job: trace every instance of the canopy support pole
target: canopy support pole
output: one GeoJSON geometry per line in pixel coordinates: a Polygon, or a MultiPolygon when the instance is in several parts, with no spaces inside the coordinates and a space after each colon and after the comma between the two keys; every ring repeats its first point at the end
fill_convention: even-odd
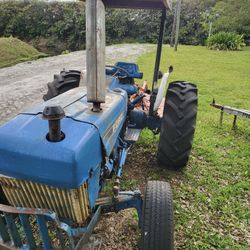
{"type": "Polygon", "coordinates": [[[105,102],[106,87],[105,64],[105,8],[104,4],[102,0],[86,0],[86,57],[87,79],[87,101],[93,103],[92,111],[97,112],[101,111],[101,103],[105,102]]]}
{"type": "Polygon", "coordinates": [[[152,92],[150,100],[150,107],[149,114],[152,115],[153,115],[153,109],[157,93],[157,85],[159,70],[160,65],[162,48],[164,37],[165,30],[166,16],[166,9],[163,9],[162,12],[160,30],[158,40],[157,50],[155,63],[153,80],[152,87],[152,92]]]}

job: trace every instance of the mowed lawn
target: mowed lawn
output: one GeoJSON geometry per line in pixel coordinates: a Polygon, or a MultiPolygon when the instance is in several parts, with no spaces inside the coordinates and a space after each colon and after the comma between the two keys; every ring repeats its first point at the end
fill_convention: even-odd
{"type": "MultiPolygon", "coordinates": [[[[237,122],[238,129],[233,132],[232,127],[233,116],[225,114],[222,128],[219,124],[220,111],[209,106],[214,97],[218,103],[244,109],[250,109],[250,48],[248,47],[238,52],[230,52],[212,51],[200,46],[179,46],[177,54],[172,48],[165,47],[162,56],[161,70],[166,71],[169,65],[174,65],[174,70],[169,81],[184,80],[197,84],[199,91],[199,104],[196,130],[192,153],[188,166],[179,173],[160,169],[153,166],[148,168],[147,173],[145,173],[146,179],[166,179],[170,181],[174,195],[175,227],[175,242],[177,249],[201,250],[206,249],[250,249],[250,120],[239,118],[237,122]]],[[[150,131],[144,131],[137,146],[139,150],[144,150],[146,155],[154,155],[157,148],[158,139],[151,136],[150,131]]],[[[155,57],[154,53],[141,56],[138,60],[139,67],[144,74],[144,78],[151,82],[155,57]]],[[[145,157],[142,164],[151,165],[144,162],[151,157],[145,157]]]]}

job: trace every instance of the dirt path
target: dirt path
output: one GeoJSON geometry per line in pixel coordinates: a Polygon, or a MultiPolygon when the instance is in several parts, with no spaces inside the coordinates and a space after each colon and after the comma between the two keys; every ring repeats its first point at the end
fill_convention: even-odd
{"type": "MultiPolygon", "coordinates": [[[[53,75],[59,73],[63,68],[72,69],[85,70],[85,58],[86,54],[85,51],[79,51],[64,55],[63,55],[41,59],[29,62],[21,63],[11,67],[0,69],[0,124],[6,121],[33,104],[42,101],[42,97],[45,93],[47,88],[47,83],[53,79],[53,75]]],[[[125,44],[123,45],[118,45],[108,46],[106,50],[107,58],[107,63],[113,63],[117,60],[124,60],[135,61],[138,56],[151,50],[153,47],[149,45],[125,44]]]]}

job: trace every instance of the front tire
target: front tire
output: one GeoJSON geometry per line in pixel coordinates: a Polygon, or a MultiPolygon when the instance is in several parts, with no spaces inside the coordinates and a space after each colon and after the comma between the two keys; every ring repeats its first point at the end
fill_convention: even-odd
{"type": "Polygon", "coordinates": [[[187,165],[192,146],[195,129],[197,112],[197,106],[198,102],[197,93],[198,91],[196,85],[182,81],[177,81],[169,84],[166,96],[164,110],[161,127],[160,138],[158,146],[158,162],[162,165],[169,168],[174,169],[178,169],[187,165]]]}
{"type": "Polygon", "coordinates": [[[174,232],[173,213],[172,194],[170,186],[167,182],[159,181],[149,181],[146,186],[145,191],[143,206],[142,226],[141,231],[141,250],[174,250],[174,232]]]}

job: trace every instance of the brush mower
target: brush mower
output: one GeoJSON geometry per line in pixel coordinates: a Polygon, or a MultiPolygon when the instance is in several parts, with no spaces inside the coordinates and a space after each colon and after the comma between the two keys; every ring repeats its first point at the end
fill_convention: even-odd
{"type": "Polygon", "coordinates": [[[48,84],[48,92],[44,96],[44,102],[20,114],[15,118],[0,127],[0,178],[1,188],[0,223],[0,249],[83,249],[102,213],[115,212],[129,208],[135,208],[138,213],[138,222],[141,229],[141,249],[156,250],[174,249],[174,236],[172,195],[169,183],[161,181],[150,181],[146,184],[144,196],[138,191],[120,191],[120,184],[124,165],[130,148],[138,140],[141,130],[148,127],[154,134],[160,134],[157,157],[161,166],[178,169],[186,165],[191,149],[195,126],[197,107],[197,89],[195,85],[184,81],[170,82],[166,95],[162,117],[158,112],[168,78],[173,69],[172,67],[163,75],[161,85],[157,88],[162,47],[167,9],[171,8],[171,1],[163,0],[132,1],[128,0],[86,0],[86,36],[87,86],[81,85],[81,72],[75,70],[63,71],[48,84]],[[134,79],[143,79],[143,74],[135,63],[119,62],[114,65],[105,66],[105,7],[120,8],[129,8],[154,9],[162,11],[153,82],[151,91],[139,91],[134,79]],[[103,197],[102,191],[107,179],[114,179],[112,195],[103,197]],[[147,94],[149,98],[149,108],[145,109],[143,100],[147,94]]]}

